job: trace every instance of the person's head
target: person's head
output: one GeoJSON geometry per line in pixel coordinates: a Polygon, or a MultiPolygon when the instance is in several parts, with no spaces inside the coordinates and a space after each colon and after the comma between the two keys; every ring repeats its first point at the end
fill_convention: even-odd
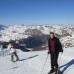
{"type": "Polygon", "coordinates": [[[50,32],[50,37],[52,40],[55,36],[54,37],[54,32],[50,32]]]}
{"type": "Polygon", "coordinates": [[[9,45],[12,45],[12,42],[9,42],[9,45]]]}
{"type": "Polygon", "coordinates": [[[9,40],[9,45],[13,46],[14,44],[15,43],[11,40],[10,42],[9,40]]]}
{"type": "Polygon", "coordinates": [[[19,42],[17,39],[15,43],[18,44],[19,42]]]}

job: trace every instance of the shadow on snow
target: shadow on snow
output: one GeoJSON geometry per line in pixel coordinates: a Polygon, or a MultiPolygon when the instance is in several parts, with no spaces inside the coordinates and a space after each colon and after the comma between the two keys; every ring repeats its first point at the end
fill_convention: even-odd
{"type": "Polygon", "coordinates": [[[65,68],[61,71],[62,73],[62,74],[71,66],[74,64],[74,59],[72,59],[72,60],[65,64],[61,66],[59,67],[61,68],[65,68]]]}

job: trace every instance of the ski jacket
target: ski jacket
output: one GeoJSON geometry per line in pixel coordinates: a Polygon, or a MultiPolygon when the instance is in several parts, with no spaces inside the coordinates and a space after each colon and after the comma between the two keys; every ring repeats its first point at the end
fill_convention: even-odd
{"type": "Polygon", "coordinates": [[[8,49],[10,53],[11,54],[17,51],[16,50],[10,43],[8,46],[8,49]]]}
{"type": "Polygon", "coordinates": [[[49,48],[49,53],[52,53],[55,52],[55,53],[58,53],[58,52],[63,52],[62,46],[60,40],[57,37],[54,37],[54,45],[53,42],[52,42],[52,44],[54,47],[52,48],[52,46],[51,46],[51,42],[52,41],[50,37],[48,41],[48,48],[49,48]],[[54,48],[54,49],[53,48],[54,48]],[[53,49],[53,50],[52,49],[53,49]]]}

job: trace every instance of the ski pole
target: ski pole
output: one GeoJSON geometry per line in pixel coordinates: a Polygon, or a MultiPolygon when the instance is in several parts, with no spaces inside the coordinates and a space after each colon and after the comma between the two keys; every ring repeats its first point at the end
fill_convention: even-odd
{"type": "MultiPolygon", "coordinates": [[[[60,64],[63,53],[61,53],[61,54],[58,61],[59,61],[59,66],[60,64]]],[[[59,74],[60,69],[60,65],[58,68],[58,70],[57,74],[59,74]]]]}
{"type": "Polygon", "coordinates": [[[49,54],[48,54],[46,58],[45,62],[41,71],[41,74],[42,74],[47,61],[49,54]]]}
{"type": "Polygon", "coordinates": [[[60,66],[60,62],[63,54],[62,52],[59,58],[59,64],[60,66]]]}

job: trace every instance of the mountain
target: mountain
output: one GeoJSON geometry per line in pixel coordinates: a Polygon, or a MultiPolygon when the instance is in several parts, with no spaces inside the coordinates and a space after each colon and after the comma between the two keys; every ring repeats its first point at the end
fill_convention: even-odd
{"type": "Polygon", "coordinates": [[[7,26],[0,24],[0,30],[4,30],[7,26]]]}
{"type": "MultiPolygon", "coordinates": [[[[0,29],[0,35],[1,33],[0,40],[1,43],[0,44],[1,45],[2,42],[2,45],[8,45],[8,44],[10,40],[16,42],[14,41],[18,40],[20,45],[26,47],[26,49],[33,50],[35,51],[26,52],[20,51],[22,50],[17,50],[18,55],[20,59],[18,62],[12,63],[10,57],[9,52],[10,51],[6,49],[2,50],[2,46],[0,46],[0,67],[1,65],[0,70],[0,74],[20,74],[24,73],[27,74],[41,74],[41,72],[43,68],[43,65],[44,67],[44,71],[43,69],[43,74],[47,74],[50,70],[50,55],[49,55],[46,63],[45,66],[44,65],[45,62],[47,57],[47,53],[48,51],[44,49],[48,49],[47,43],[49,36],[50,31],[54,31],[56,36],[59,37],[59,38],[61,42],[64,47],[64,49],[63,47],[64,51],[62,55],[60,52],[59,56],[59,60],[58,61],[60,69],[61,70],[63,74],[73,74],[74,72],[74,25],[42,25],[32,26],[18,25],[20,26],[16,25],[2,26],[4,25],[0,26],[4,29],[0,29]],[[41,51],[42,50],[44,51],[41,51]]],[[[23,47],[22,48],[25,50],[23,47]]]]}
{"type": "MultiPolygon", "coordinates": [[[[37,39],[38,40],[39,38],[39,41],[43,42],[42,41],[44,42],[42,43],[46,43],[48,39],[50,31],[56,32],[55,33],[58,38],[59,37],[63,45],[67,46],[65,47],[70,47],[74,46],[74,25],[32,25],[34,26],[30,25],[29,26],[23,25],[14,25],[4,26],[0,25],[4,28],[1,32],[0,35],[1,35],[0,40],[2,42],[9,42],[11,40],[15,40],[13,41],[17,40],[21,40],[24,39],[28,40],[29,38],[33,38],[31,39],[35,38],[35,40],[37,39]]],[[[37,41],[33,41],[35,42],[37,41]]]]}

